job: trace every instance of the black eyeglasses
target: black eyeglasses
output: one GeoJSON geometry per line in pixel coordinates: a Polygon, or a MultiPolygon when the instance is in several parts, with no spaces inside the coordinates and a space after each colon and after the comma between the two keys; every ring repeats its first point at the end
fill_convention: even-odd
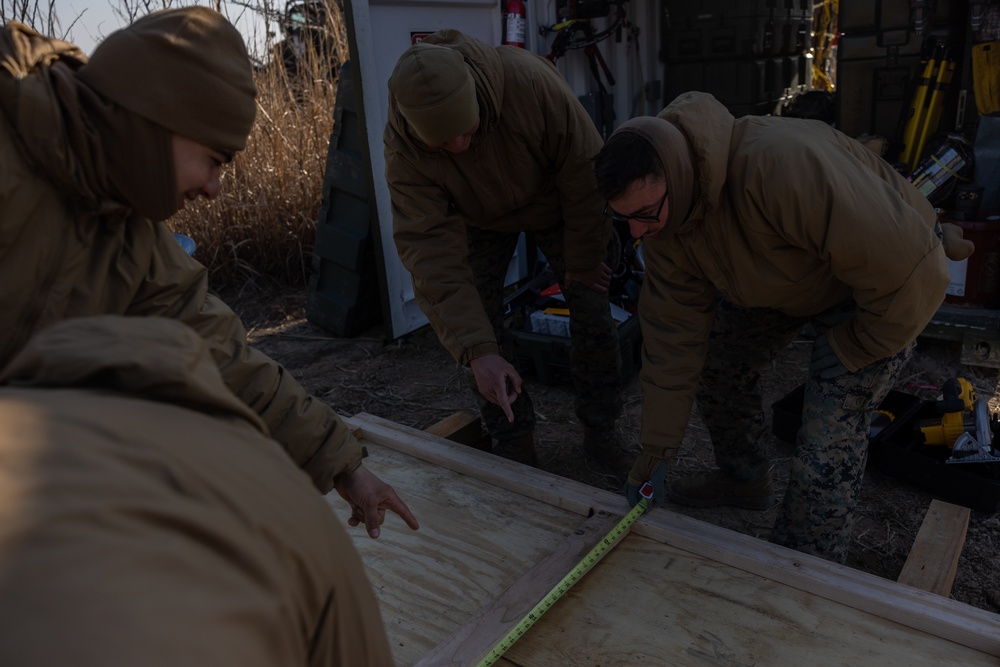
{"type": "Polygon", "coordinates": [[[643,223],[654,224],[658,223],[659,219],[668,196],[668,192],[666,187],[658,207],[655,215],[623,215],[613,210],[607,200],[602,213],[613,221],[626,224],[632,221],[643,223]]]}

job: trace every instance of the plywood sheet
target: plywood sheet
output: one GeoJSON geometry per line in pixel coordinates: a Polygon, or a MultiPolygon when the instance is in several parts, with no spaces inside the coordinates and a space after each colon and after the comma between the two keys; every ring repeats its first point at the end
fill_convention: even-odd
{"type": "Polygon", "coordinates": [[[949,642],[754,575],[636,536],[629,536],[505,655],[520,666],[669,665],[673,667],[731,665],[888,665],[905,663],[909,667],[939,667],[943,665],[996,665],[998,660],[978,651],[949,642]]]}
{"type": "MultiPolygon", "coordinates": [[[[919,591],[814,559],[658,509],[649,511],[635,531],[620,544],[504,656],[508,666],[663,664],[679,665],[834,664],[995,665],[996,637],[979,640],[981,634],[1000,628],[1000,617],[919,591]],[[874,601],[851,605],[833,600],[843,588],[846,598],[885,586],[874,601]],[[958,642],[924,630],[930,623],[957,628],[958,642]],[[911,607],[898,614],[907,624],[884,618],[881,610],[911,607]],[[815,592],[807,585],[790,585],[803,575],[814,572],[815,592]]],[[[475,621],[478,614],[526,576],[551,553],[560,550],[586,520],[590,509],[628,511],[620,498],[538,471],[369,417],[354,418],[371,453],[366,465],[395,487],[421,520],[422,530],[413,533],[392,516],[375,542],[358,530],[355,539],[379,599],[397,665],[413,665],[429,654],[435,658],[423,664],[473,664],[465,654],[434,653],[434,648],[475,621]]],[[[472,634],[484,653],[503,632],[486,629],[472,634]]]]}
{"type": "Polygon", "coordinates": [[[361,530],[354,539],[377,594],[398,665],[411,665],[440,642],[560,545],[581,524],[581,516],[565,511],[539,512],[536,502],[513,492],[367,442],[370,455],[364,464],[395,488],[421,522],[420,531],[410,531],[397,516],[390,514],[378,540],[371,540],[361,530]]]}

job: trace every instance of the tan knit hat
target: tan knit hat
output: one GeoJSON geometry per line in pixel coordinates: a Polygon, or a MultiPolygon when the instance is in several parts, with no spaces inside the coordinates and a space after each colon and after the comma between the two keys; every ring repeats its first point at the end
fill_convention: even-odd
{"type": "Polygon", "coordinates": [[[401,113],[421,141],[430,146],[438,146],[462,135],[473,127],[479,115],[475,83],[461,53],[445,46],[419,43],[406,50],[398,60],[388,83],[390,93],[395,99],[401,113]]]}
{"type": "Polygon", "coordinates": [[[171,131],[216,149],[234,151],[244,149],[256,112],[252,68],[242,36],[220,13],[206,7],[194,6],[155,12],[110,35],[98,45],[88,63],[77,72],[79,79],[113,102],[171,131]]]}

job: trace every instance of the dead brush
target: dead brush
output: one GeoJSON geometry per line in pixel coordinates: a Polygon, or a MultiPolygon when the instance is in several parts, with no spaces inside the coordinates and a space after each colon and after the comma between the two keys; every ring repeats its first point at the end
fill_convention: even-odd
{"type": "MultiPolygon", "coordinates": [[[[295,46],[295,73],[289,74],[282,59],[282,42],[274,43],[275,33],[245,35],[252,60],[259,64],[255,73],[258,114],[246,147],[224,170],[221,194],[217,200],[192,202],[166,222],[173,231],[191,236],[197,244],[195,258],[207,267],[212,288],[230,294],[274,288],[305,286],[310,269],[336,94],[336,71],[349,55],[342,0],[303,0],[304,5],[324,6],[324,25],[305,28],[323,36],[319,48],[309,39],[295,46]]],[[[234,22],[246,14],[258,16],[260,29],[281,20],[284,12],[269,0],[105,0],[123,26],[154,10],[201,4],[221,12],[234,22]]],[[[53,0],[0,0],[0,24],[17,19],[48,35],[73,41],[73,30],[85,31],[87,8],[76,11],[53,0]]],[[[104,26],[108,33],[120,26],[104,26]]]]}
{"type": "Polygon", "coordinates": [[[199,244],[195,257],[208,268],[212,287],[224,287],[231,291],[306,284],[310,266],[330,134],[332,129],[336,87],[327,74],[329,65],[307,51],[305,71],[291,78],[280,65],[263,68],[256,73],[258,115],[246,147],[224,170],[221,196],[213,202],[202,200],[189,205],[166,222],[172,230],[192,237],[199,244]]]}

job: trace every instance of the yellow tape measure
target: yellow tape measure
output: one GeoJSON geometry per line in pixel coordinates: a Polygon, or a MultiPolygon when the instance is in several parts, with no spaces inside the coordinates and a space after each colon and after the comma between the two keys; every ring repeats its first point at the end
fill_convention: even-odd
{"type": "Polygon", "coordinates": [[[519,639],[576,583],[614,547],[629,530],[633,524],[648,507],[653,495],[652,485],[648,482],[640,489],[641,499],[597,545],[572,569],[503,637],[488,652],[476,665],[476,667],[491,667],[519,639]]]}

